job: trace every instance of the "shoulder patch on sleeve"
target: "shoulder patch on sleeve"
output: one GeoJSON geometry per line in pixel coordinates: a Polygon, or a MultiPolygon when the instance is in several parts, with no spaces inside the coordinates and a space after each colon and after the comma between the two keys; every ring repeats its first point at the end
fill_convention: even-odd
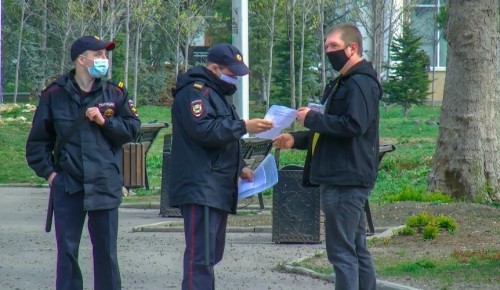
{"type": "Polygon", "coordinates": [[[133,101],[129,99],[128,102],[129,107],[132,113],[136,116],[138,116],[138,112],[136,107],[133,101]]]}
{"type": "Polygon", "coordinates": [[[204,111],[203,104],[202,100],[196,100],[191,102],[191,112],[193,115],[193,116],[197,118],[201,116],[202,115],[204,111]]]}

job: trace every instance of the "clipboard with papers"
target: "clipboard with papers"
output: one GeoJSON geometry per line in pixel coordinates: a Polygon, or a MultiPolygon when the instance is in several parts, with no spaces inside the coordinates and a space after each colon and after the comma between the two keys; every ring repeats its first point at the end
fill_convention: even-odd
{"type": "Polygon", "coordinates": [[[254,170],[254,175],[252,181],[244,180],[240,180],[238,184],[238,201],[261,192],[265,190],[274,186],[278,181],[278,175],[276,163],[274,157],[269,153],[260,163],[254,170]]]}

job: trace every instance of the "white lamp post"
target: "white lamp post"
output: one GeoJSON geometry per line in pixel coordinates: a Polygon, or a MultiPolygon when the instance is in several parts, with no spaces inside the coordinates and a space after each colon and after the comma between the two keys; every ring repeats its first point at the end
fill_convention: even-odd
{"type": "MultiPolygon", "coordinates": [[[[242,53],[245,64],[249,64],[248,32],[248,0],[232,0],[232,37],[233,45],[239,48],[242,53]]],[[[233,102],[241,119],[249,119],[249,75],[241,77],[237,85],[238,90],[233,97],[233,102]]]]}

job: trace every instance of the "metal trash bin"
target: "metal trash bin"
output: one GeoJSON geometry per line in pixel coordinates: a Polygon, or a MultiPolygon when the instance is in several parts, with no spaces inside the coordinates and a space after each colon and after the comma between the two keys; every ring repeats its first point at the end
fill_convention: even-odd
{"type": "Polygon", "coordinates": [[[324,219],[320,209],[320,196],[319,187],[304,187],[302,184],[303,167],[295,165],[288,165],[278,171],[278,182],[274,187],[273,191],[272,232],[272,241],[276,243],[321,243],[324,239],[324,230],[323,223],[324,219]]]}
{"type": "Polygon", "coordinates": [[[164,137],[163,155],[162,168],[161,195],[160,204],[160,215],[167,217],[180,217],[182,216],[179,208],[175,208],[170,206],[168,194],[169,192],[168,188],[168,184],[170,180],[171,168],[171,141],[172,135],[167,133],[164,137]]]}

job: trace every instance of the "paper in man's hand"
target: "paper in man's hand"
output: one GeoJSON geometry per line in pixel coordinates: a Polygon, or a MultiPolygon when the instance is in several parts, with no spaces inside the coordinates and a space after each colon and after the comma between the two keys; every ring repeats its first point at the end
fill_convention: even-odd
{"type": "Polygon", "coordinates": [[[282,130],[290,126],[297,117],[297,110],[289,108],[284,106],[272,105],[266,114],[264,119],[273,121],[273,128],[267,131],[256,134],[255,136],[260,138],[272,140],[280,134],[282,130]]]}

